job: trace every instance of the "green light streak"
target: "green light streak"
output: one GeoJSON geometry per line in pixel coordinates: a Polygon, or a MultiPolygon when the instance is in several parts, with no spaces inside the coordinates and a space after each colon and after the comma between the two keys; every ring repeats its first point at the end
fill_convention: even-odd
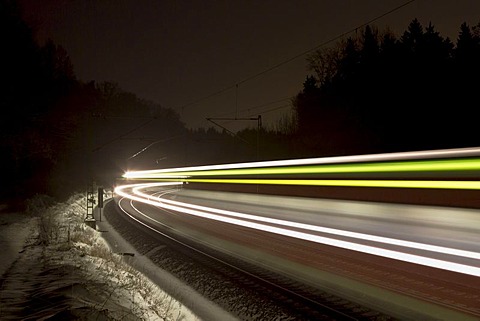
{"type": "Polygon", "coordinates": [[[439,189],[451,189],[474,190],[480,190],[480,181],[453,181],[409,180],[302,180],[294,179],[290,180],[274,179],[185,179],[181,181],[196,183],[213,183],[236,184],[258,184],[281,185],[292,185],[315,186],[338,186],[361,187],[403,188],[416,188],[439,189]]]}
{"type": "Polygon", "coordinates": [[[404,162],[369,163],[355,164],[327,165],[301,166],[275,167],[239,169],[234,169],[195,171],[171,172],[164,172],[160,174],[150,173],[144,177],[149,178],[183,177],[188,176],[192,177],[197,176],[216,176],[227,175],[231,176],[244,175],[287,175],[310,174],[372,173],[385,173],[414,172],[473,171],[480,170],[480,159],[477,158],[473,159],[447,160],[412,161],[404,162]]]}

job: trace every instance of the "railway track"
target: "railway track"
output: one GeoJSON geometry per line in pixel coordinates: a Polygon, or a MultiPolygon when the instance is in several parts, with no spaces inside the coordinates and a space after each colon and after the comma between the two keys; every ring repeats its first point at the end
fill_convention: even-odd
{"type": "Polygon", "coordinates": [[[275,319],[280,320],[395,320],[394,318],[377,311],[364,307],[330,293],[325,292],[243,260],[214,249],[177,232],[167,226],[157,226],[153,229],[146,227],[145,222],[131,220],[116,206],[115,202],[110,202],[105,209],[105,215],[110,224],[142,254],[147,256],[161,268],[168,271],[191,286],[200,293],[242,319],[253,320],[275,319]]]}

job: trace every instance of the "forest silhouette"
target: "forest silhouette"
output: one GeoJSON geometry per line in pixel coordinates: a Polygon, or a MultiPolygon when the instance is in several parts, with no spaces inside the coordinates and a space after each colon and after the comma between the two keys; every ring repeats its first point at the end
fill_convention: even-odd
{"type": "Polygon", "coordinates": [[[110,186],[125,169],[167,167],[288,158],[309,157],[478,146],[479,140],[476,130],[480,65],[480,24],[471,28],[465,23],[461,25],[455,43],[439,34],[431,23],[425,28],[414,18],[400,38],[388,31],[378,31],[374,26],[367,26],[352,37],[310,54],[306,61],[312,74],[307,76],[302,91],[292,98],[292,116],[281,121],[273,128],[249,128],[234,134],[212,128],[187,129],[176,112],[157,103],[141,99],[112,82],[84,82],[76,78],[73,65],[65,49],[50,40],[43,44],[35,42],[34,30],[23,21],[21,11],[16,1],[0,0],[0,36],[2,40],[0,86],[0,137],[1,167],[4,171],[0,193],[1,198],[22,204],[23,200],[36,194],[46,194],[60,198],[69,196],[74,191],[84,190],[94,179],[99,185],[110,186]]]}
{"type": "Polygon", "coordinates": [[[465,23],[461,24],[458,38],[455,44],[449,39],[442,37],[430,23],[425,29],[415,18],[400,38],[387,31],[380,32],[367,25],[358,37],[351,37],[332,48],[322,49],[309,56],[308,62],[313,74],[305,80],[303,92],[298,95],[294,102],[298,119],[298,134],[303,137],[306,150],[329,154],[369,152],[384,152],[478,146],[477,119],[480,61],[480,25],[471,28],[465,23]]]}

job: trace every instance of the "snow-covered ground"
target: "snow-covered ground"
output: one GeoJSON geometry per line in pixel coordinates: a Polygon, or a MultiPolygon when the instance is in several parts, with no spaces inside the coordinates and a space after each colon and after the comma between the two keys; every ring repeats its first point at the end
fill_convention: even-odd
{"type": "Polygon", "coordinates": [[[123,257],[113,252],[102,237],[100,232],[85,225],[86,202],[84,194],[78,194],[71,197],[67,202],[44,207],[41,200],[31,203],[30,213],[7,213],[4,208],[0,213],[0,247],[1,251],[0,268],[0,320],[63,320],[70,319],[93,320],[201,320],[194,313],[161,289],[154,282],[125,262],[123,257]]]}

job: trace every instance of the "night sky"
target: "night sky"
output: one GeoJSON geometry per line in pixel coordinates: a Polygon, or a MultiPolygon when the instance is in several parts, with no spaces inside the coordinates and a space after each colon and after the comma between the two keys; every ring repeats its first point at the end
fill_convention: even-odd
{"type": "MultiPolygon", "coordinates": [[[[177,110],[188,127],[209,127],[206,117],[255,117],[260,113],[266,125],[274,124],[280,115],[288,112],[291,98],[300,91],[308,71],[304,53],[410,1],[404,0],[266,1],[170,1],[148,0],[19,0],[25,10],[25,19],[37,29],[37,38],[41,44],[48,37],[67,50],[74,65],[76,74],[83,81],[111,81],[143,98],[157,102],[163,106],[177,110]],[[253,78],[252,77],[279,64],[282,66],[253,78]],[[219,91],[223,92],[206,99],[201,99],[219,91]]],[[[431,21],[441,35],[456,41],[461,23],[466,22],[472,27],[480,21],[480,0],[417,0],[371,23],[382,31],[387,25],[398,37],[416,17],[425,28],[431,21]]],[[[235,127],[241,122],[224,122],[225,126],[235,127]]]]}

